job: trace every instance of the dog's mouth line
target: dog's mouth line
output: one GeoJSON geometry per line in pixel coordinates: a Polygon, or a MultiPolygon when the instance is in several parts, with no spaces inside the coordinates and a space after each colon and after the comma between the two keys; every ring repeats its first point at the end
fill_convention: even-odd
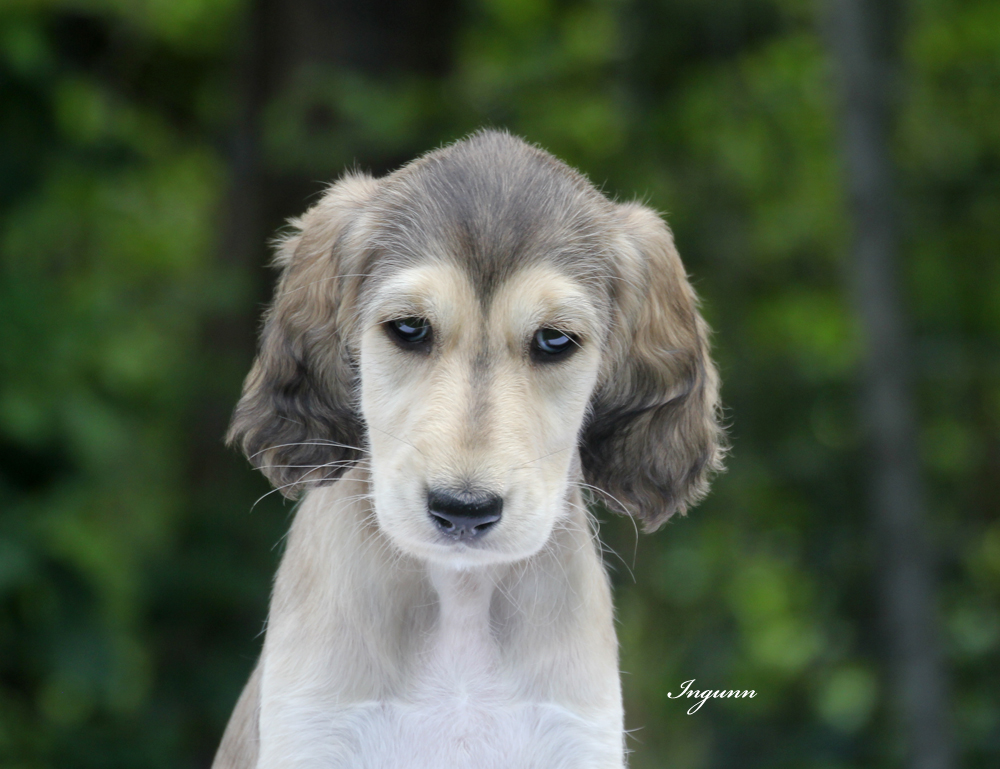
{"type": "Polygon", "coordinates": [[[447,548],[448,550],[473,551],[481,551],[490,550],[493,548],[485,547],[486,543],[477,539],[470,539],[452,536],[445,533],[436,539],[432,544],[447,548]]]}

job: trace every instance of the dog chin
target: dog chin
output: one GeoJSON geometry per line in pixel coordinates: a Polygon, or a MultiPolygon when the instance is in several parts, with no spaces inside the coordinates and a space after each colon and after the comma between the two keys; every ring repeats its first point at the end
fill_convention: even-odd
{"type": "Polygon", "coordinates": [[[461,543],[452,544],[430,544],[411,553],[426,563],[457,570],[468,571],[495,565],[515,562],[528,557],[533,553],[517,554],[513,555],[480,547],[465,545],[461,543]]]}

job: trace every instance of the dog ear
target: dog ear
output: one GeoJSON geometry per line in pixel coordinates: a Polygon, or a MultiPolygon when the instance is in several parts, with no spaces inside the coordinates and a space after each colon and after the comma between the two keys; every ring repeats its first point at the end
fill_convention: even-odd
{"type": "Polygon", "coordinates": [[[286,497],[294,498],[306,484],[318,485],[335,480],[363,454],[364,429],[357,402],[357,362],[350,349],[360,279],[358,265],[363,246],[357,220],[379,185],[371,176],[351,175],[340,180],[301,218],[290,222],[293,232],[279,242],[274,263],[282,270],[273,301],[265,315],[258,355],[247,378],[227,436],[227,443],[239,445],[250,460],[286,497]]]}
{"type": "Polygon", "coordinates": [[[697,298],[689,282],[667,225],[652,210],[633,203],[616,207],[626,233],[619,258],[620,279],[616,299],[618,315],[612,331],[606,365],[591,404],[591,416],[582,435],[581,458],[586,481],[596,488],[608,506],[641,518],[647,531],[655,530],[675,512],[683,512],[707,493],[709,476],[723,467],[724,437],[719,421],[719,380],[709,353],[709,329],[697,310],[697,298]]]}

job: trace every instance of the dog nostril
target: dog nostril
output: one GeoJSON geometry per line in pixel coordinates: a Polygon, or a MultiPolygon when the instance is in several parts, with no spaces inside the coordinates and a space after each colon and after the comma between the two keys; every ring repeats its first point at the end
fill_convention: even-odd
{"type": "Polygon", "coordinates": [[[500,519],[504,500],[500,496],[480,493],[451,492],[438,490],[433,490],[428,493],[428,513],[440,531],[453,539],[461,541],[470,541],[483,535],[500,519]]]}

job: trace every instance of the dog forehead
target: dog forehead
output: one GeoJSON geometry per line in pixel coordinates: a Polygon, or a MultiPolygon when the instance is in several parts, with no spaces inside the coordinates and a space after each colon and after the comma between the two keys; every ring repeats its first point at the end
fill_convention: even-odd
{"type": "Polygon", "coordinates": [[[423,263],[402,268],[384,277],[369,296],[372,317],[395,312],[430,313],[435,319],[450,322],[461,320],[478,324],[488,321],[498,329],[535,324],[555,318],[574,321],[576,325],[593,326],[601,322],[605,309],[601,300],[577,280],[545,263],[535,263],[515,272],[504,281],[487,301],[482,301],[470,279],[468,273],[449,260],[430,260],[423,263]]]}
{"type": "Polygon", "coordinates": [[[480,299],[485,303],[514,273],[543,261],[570,277],[589,282],[609,271],[605,263],[616,221],[612,204],[581,175],[551,155],[505,133],[482,132],[470,138],[424,156],[385,178],[374,208],[375,239],[378,246],[371,272],[382,272],[434,258],[450,261],[467,273],[480,299]]]}

